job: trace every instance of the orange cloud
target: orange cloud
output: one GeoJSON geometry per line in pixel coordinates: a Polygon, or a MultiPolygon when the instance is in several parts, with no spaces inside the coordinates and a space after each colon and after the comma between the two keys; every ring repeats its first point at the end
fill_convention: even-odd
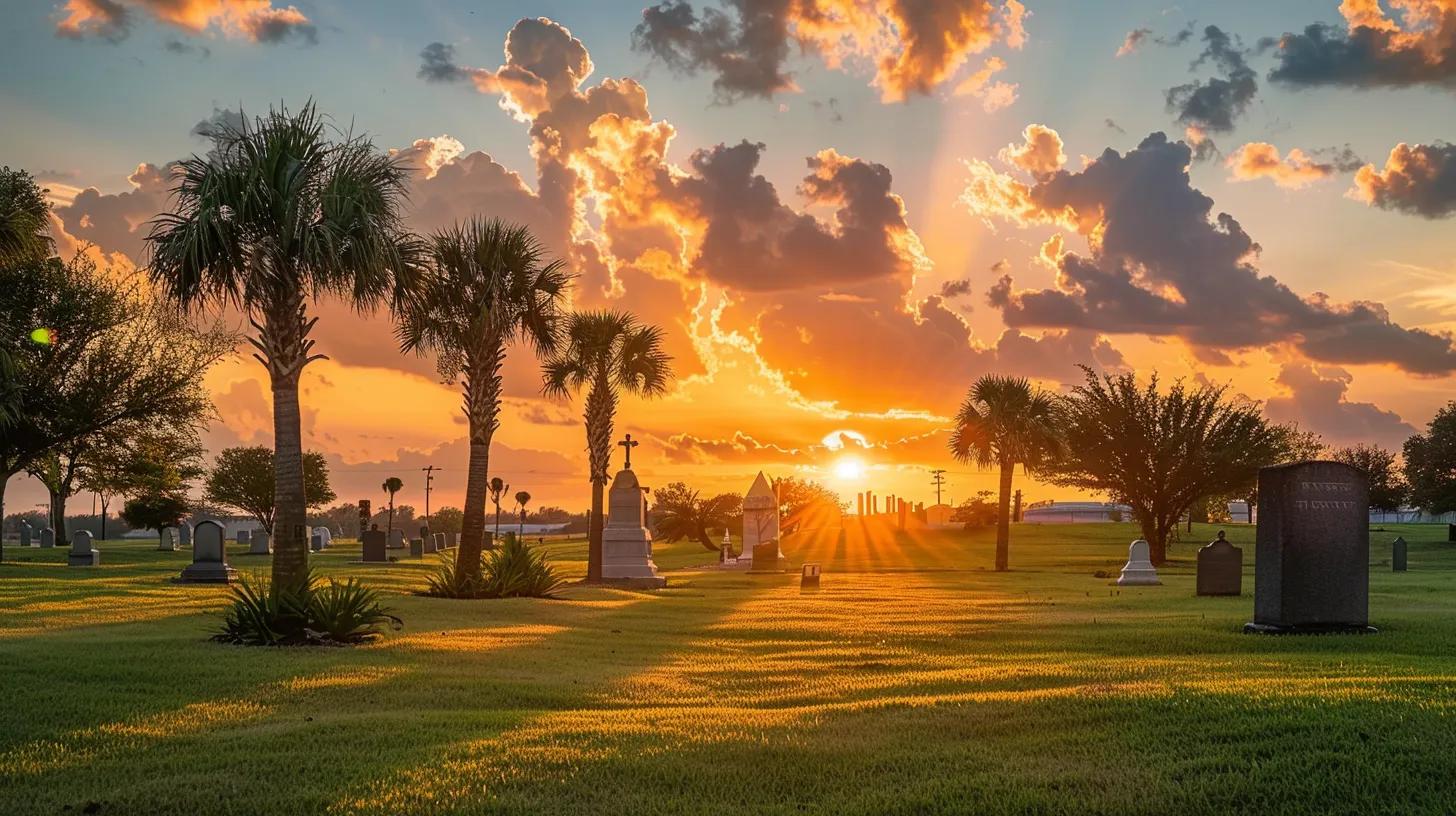
{"type": "Polygon", "coordinates": [[[1382,170],[1371,163],[1360,168],[1354,179],[1354,186],[1347,194],[1352,198],[1383,209],[1397,210],[1432,218],[1444,217],[1456,212],[1456,145],[1439,143],[1428,145],[1399,143],[1391,151],[1382,170]]]}
{"type": "Polygon", "coordinates": [[[76,39],[92,36],[117,41],[129,35],[134,16],[139,13],[191,35],[214,31],[227,38],[274,44],[293,37],[309,43],[316,41],[317,31],[310,19],[294,6],[274,7],[270,0],[68,0],[61,8],[62,18],[57,22],[56,35],[76,39]]]}
{"type": "Polygon", "coordinates": [[[1271,179],[1276,185],[1289,189],[1298,189],[1330,176],[1336,170],[1332,164],[1317,162],[1299,148],[1292,148],[1286,157],[1281,158],[1278,150],[1274,145],[1263,142],[1250,142],[1239,147],[1226,161],[1226,165],[1231,171],[1231,179],[1235,181],[1246,181],[1264,178],[1271,179]]]}

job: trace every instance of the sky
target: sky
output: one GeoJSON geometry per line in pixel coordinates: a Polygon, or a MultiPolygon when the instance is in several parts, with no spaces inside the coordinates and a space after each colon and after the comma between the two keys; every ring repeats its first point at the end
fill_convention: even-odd
{"type": "MultiPolygon", "coordinates": [[[[1396,448],[1449,400],[1456,359],[1450,217],[1456,210],[1456,113],[1456,0],[1081,3],[1040,0],[668,0],[664,2],[273,2],[261,0],[75,0],[6,3],[0,53],[0,161],[29,170],[50,189],[58,246],[127,269],[144,264],[146,221],[168,208],[169,163],[207,150],[206,125],[315,101],[340,130],[364,135],[411,166],[410,224],[423,233],[481,213],[527,224],[577,274],[574,307],[625,309],[664,329],[677,376],[666,397],[622,403],[616,429],[641,441],[633,465],[648,486],[681,480],[704,492],[745,491],[758,471],[819,480],[851,500],[860,489],[931,503],[931,470],[947,469],[946,501],[994,488],[994,476],[950,460],[945,444],[951,417],[977,375],[1018,373],[1053,391],[1069,389],[1090,369],[1217,384],[1338,446],[1363,441],[1396,448]]],[[[384,477],[403,478],[402,502],[423,507],[421,466],[437,465],[433,505],[462,503],[467,445],[458,386],[440,382],[431,359],[399,354],[387,314],[356,315],[337,303],[317,303],[320,361],[305,370],[304,443],[328,456],[340,500],[378,499],[384,477]]],[[[517,347],[507,361],[507,401],[490,468],[540,503],[582,509],[589,495],[580,401],[544,400],[531,351],[517,347]]],[[[205,437],[209,448],[272,442],[267,373],[242,353],[208,375],[219,413],[205,437]]],[[[37,484],[15,477],[6,510],[18,511],[45,500],[37,484]]],[[[1028,501],[1075,496],[1026,480],[1028,501]]]]}

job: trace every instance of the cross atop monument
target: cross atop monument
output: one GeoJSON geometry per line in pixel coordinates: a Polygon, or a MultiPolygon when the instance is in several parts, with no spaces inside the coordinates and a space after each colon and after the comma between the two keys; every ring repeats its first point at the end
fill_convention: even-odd
{"type": "Polygon", "coordinates": [[[625,458],[624,469],[631,469],[630,457],[632,449],[641,443],[632,440],[630,433],[627,433],[623,441],[616,443],[620,446],[624,447],[626,453],[625,458]]]}

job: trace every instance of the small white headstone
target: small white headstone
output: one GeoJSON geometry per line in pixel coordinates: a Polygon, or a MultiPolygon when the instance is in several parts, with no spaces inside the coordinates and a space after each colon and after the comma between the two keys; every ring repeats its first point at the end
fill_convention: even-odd
{"type": "Polygon", "coordinates": [[[1138,539],[1130,544],[1128,561],[1122,570],[1117,584],[1121,586],[1150,585],[1160,585],[1156,571],[1150,560],[1149,544],[1146,540],[1138,539]]]}

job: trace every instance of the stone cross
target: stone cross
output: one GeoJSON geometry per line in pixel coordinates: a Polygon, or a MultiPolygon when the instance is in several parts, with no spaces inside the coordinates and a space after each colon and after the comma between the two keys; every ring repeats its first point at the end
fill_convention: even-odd
{"type": "Polygon", "coordinates": [[[625,435],[625,439],[616,444],[625,448],[625,456],[624,469],[631,469],[630,459],[631,450],[641,443],[632,440],[630,433],[625,435]]]}

